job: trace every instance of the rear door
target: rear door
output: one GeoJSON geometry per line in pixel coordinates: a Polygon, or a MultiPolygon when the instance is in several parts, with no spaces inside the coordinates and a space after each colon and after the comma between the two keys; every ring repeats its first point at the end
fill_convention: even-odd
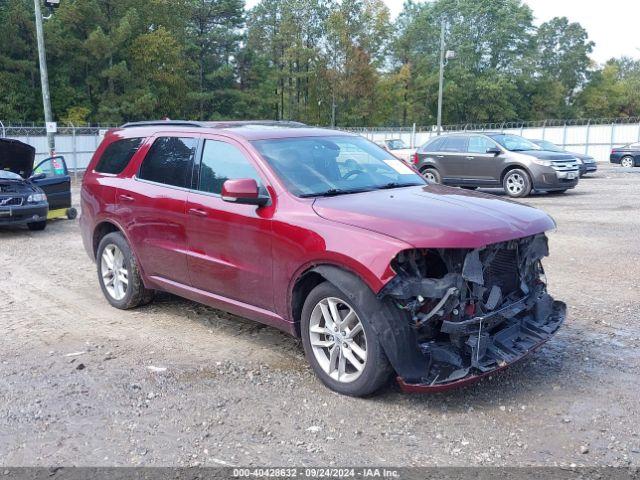
{"type": "Polygon", "coordinates": [[[268,310],[273,311],[273,301],[271,217],[271,208],[225,202],[221,197],[222,184],[229,179],[252,178],[256,180],[261,190],[266,194],[265,182],[247,151],[238,143],[227,138],[209,135],[205,137],[200,163],[194,176],[194,191],[189,193],[187,204],[188,228],[188,263],[192,285],[198,289],[268,310]]]}
{"type": "Polygon", "coordinates": [[[123,179],[118,185],[116,196],[118,216],[122,221],[147,276],[168,280],[184,285],[189,284],[186,250],[187,246],[187,223],[186,204],[188,192],[191,187],[194,160],[200,137],[177,134],[165,134],[149,139],[152,143],[135,176],[123,179]]]}
{"type": "Polygon", "coordinates": [[[467,163],[467,178],[473,181],[473,183],[480,185],[489,185],[499,183],[502,169],[503,159],[500,155],[496,155],[492,153],[487,153],[487,149],[498,147],[497,143],[490,139],[481,135],[471,135],[469,138],[466,157],[467,163]]]}
{"type": "Polygon", "coordinates": [[[39,174],[44,174],[45,178],[39,180],[35,180],[33,183],[40,187],[46,194],[50,210],[62,209],[71,207],[71,181],[64,157],[60,156],[57,156],[44,159],[34,167],[34,175],[39,174]]]}

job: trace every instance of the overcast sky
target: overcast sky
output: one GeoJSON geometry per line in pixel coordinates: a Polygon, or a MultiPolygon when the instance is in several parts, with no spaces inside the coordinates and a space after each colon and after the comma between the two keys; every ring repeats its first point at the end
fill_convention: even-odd
{"type": "MultiPolygon", "coordinates": [[[[577,21],[587,30],[590,39],[596,43],[591,57],[596,61],[602,63],[612,57],[628,56],[640,59],[640,1],[636,0],[524,0],[532,9],[536,18],[536,25],[556,16],[566,16],[571,21],[577,21]]],[[[403,0],[384,0],[390,9],[394,17],[402,10],[403,0]]],[[[259,0],[247,0],[247,7],[255,5],[259,0]]]]}

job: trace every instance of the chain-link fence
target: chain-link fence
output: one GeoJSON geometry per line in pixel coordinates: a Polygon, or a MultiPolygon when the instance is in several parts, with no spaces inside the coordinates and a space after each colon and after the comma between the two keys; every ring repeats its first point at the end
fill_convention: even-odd
{"type": "MultiPolygon", "coordinates": [[[[454,125],[446,125],[442,127],[443,133],[497,131],[517,134],[530,139],[548,140],[570,151],[588,154],[600,161],[608,161],[609,152],[614,147],[636,142],[640,142],[640,116],[639,117],[614,118],[559,120],[552,119],[527,122],[470,123],[454,125]]],[[[65,156],[69,169],[76,172],[84,170],[107,129],[116,125],[93,125],[79,126],[59,126],[55,136],[56,142],[56,153],[65,156]]],[[[392,139],[401,139],[412,148],[418,147],[437,134],[436,126],[412,126],[410,127],[379,127],[343,128],[343,130],[354,132],[376,142],[392,139]]],[[[45,127],[41,124],[5,124],[0,120],[0,137],[14,138],[34,146],[38,160],[48,156],[48,150],[45,127]]]]}
{"type": "MultiPolygon", "coordinates": [[[[67,126],[58,126],[55,136],[56,153],[65,157],[69,169],[76,173],[85,169],[107,129],[115,125],[87,125],[79,126],[69,125],[67,126]]],[[[33,146],[36,150],[36,162],[49,156],[46,127],[42,124],[33,123],[13,124],[6,124],[0,121],[0,137],[16,139],[33,146]]]]}

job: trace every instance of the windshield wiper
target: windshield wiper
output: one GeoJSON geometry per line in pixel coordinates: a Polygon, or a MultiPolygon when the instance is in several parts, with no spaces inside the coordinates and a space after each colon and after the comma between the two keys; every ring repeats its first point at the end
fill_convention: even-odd
{"type": "Polygon", "coordinates": [[[419,186],[424,184],[411,183],[407,183],[391,182],[381,186],[375,188],[380,189],[392,189],[405,187],[414,186],[419,186]]]}
{"type": "Polygon", "coordinates": [[[342,195],[347,194],[360,193],[369,191],[372,189],[341,189],[334,188],[326,190],[327,191],[299,195],[304,198],[309,197],[328,197],[342,195]]]}

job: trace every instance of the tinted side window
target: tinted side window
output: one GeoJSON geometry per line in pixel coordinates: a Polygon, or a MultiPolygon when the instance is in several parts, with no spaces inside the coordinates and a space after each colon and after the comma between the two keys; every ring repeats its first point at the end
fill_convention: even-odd
{"type": "Polygon", "coordinates": [[[155,140],[149,151],[144,159],[139,172],[139,178],[169,185],[181,187],[190,187],[194,156],[198,140],[194,138],[162,137],[155,140]]]}
{"type": "Polygon", "coordinates": [[[439,151],[442,149],[445,139],[444,137],[440,137],[428,142],[422,147],[423,152],[424,151],[439,151]]]}
{"type": "Polygon", "coordinates": [[[116,141],[107,146],[95,168],[95,172],[114,174],[118,174],[123,171],[142,143],[143,138],[130,138],[116,141]]]}
{"type": "Polygon", "coordinates": [[[486,153],[487,149],[495,147],[495,143],[484,137],[474,136],[469,138],[468,152],[475,153],[486,153]]]}
{"type": "Polygon", "coordinates": [[[206,140],[204,146],[200,170],[198,190],[211,193],[220,194],[225,181],[231,179],[251,178],[256,180],[261,190],[262,188],[262,183],[258,173],[241,151],[235,146],[225,142],[212,140],[206,140]]]}
{"type": "Polygon", "coordinates": [[[453,136],[449,137],[446,137],[444,145],[441,149],[442,151],[451,152],[465,152],[467,147],[467,137],[459,136],[453,136]]]}

